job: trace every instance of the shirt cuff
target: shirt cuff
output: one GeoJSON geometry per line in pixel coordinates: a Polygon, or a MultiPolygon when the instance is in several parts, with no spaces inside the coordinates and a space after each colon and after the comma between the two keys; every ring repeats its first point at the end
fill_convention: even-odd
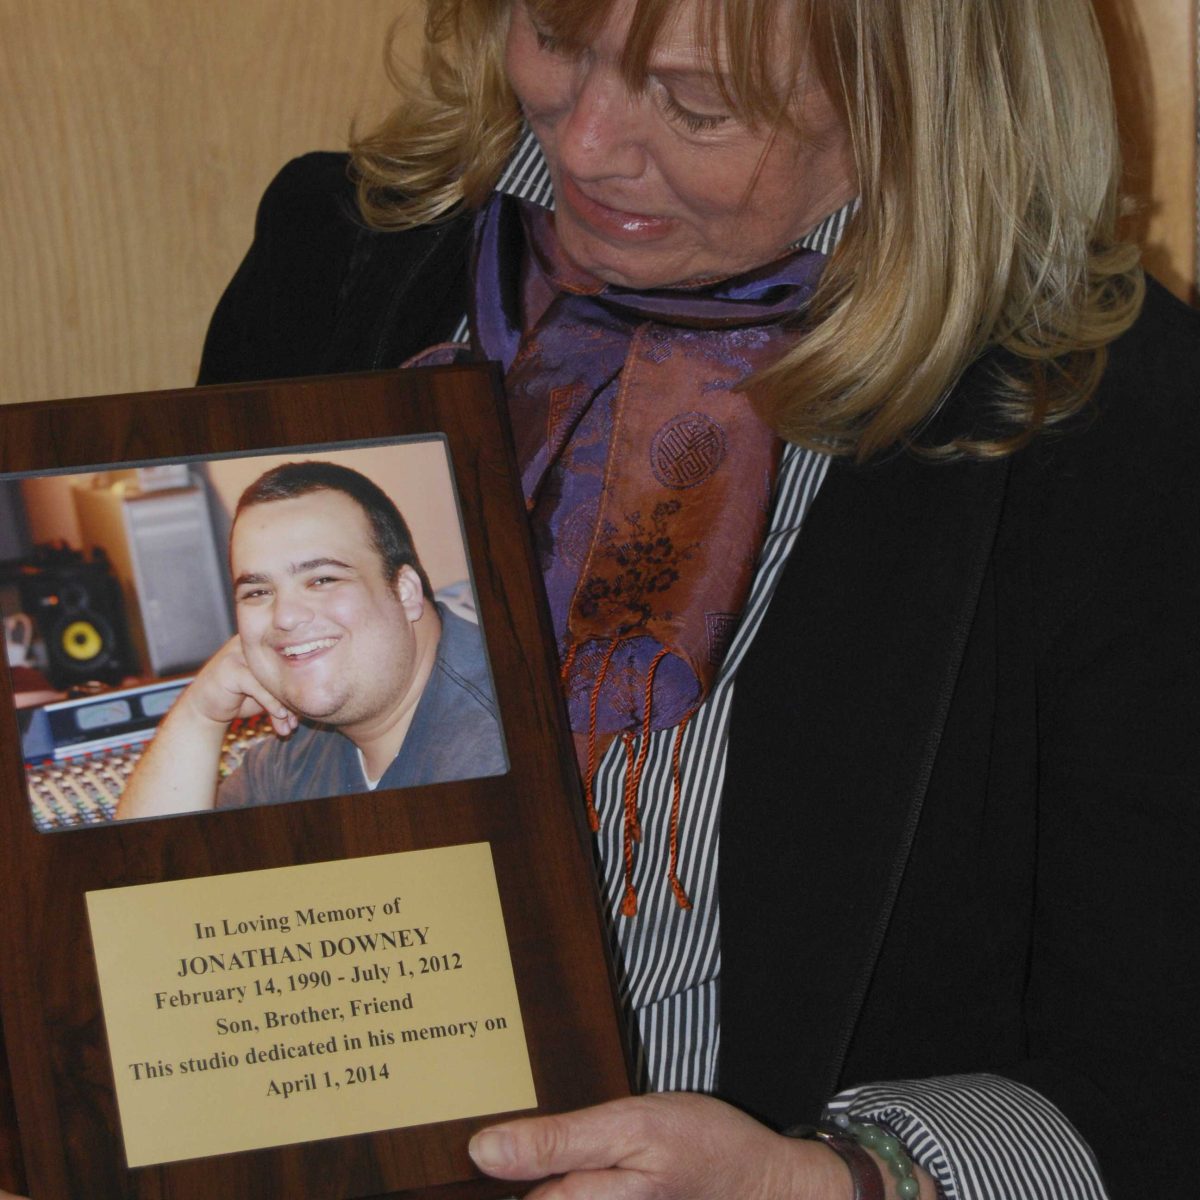
{"type": "Polygon", "coordinates": [[[844,1112],[855,1119],[885,1125],[901,1141],[912,1158],[934,1178],[945,1200],[990,1200],[1002,1196],[1014,1200],[1108,1200],[1093,1153],[1063,1114],[1036,1091],[1003,1077],[987,1074],[970,1074],[864,1085],[841,1092],[826,1107],[827,1118],[844,1112]]]}

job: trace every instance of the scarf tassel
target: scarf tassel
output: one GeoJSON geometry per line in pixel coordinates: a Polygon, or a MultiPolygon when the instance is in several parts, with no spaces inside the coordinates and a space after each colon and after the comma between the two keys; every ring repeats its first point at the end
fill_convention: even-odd
{"type": "MultiPolygon", "coordinates": [[[[638,808],[638,795],[650,744],[654,678],[659,665],[669,651],[664,647],[658,652],[648,668],[643,697],[643,711],[639,745],[635,756],[635,737],[628,731],[621,734],[626,756],[622,835],[624,868],[624,892],[621,905],[621,914],[630,919],[638,914],[637,893],[633,883],[633,843],[642,841],[642,829],[638,808]]],[[[672,755],[672,802],[669,838],[670,859],[668,879],[676,902],[681,909],[690,910],[692,905],[678,877],[678,830],[681,800],[681,748],[683,732],[692,714],[688,713],[677,728],[672,755]]],[[[611,656],[611,648],[603,669],[607,669],[611,656]]]]}
{"type": "MultiPolygon", "coordinates": [[[[611,642],[604,657],[589,699],[589,718],[587,748],[587,762],[585,774],[585,804],[590,829],[594,833],[599,832],[600,824],[594,797],[594,783],[597,766],[597,713],[600,694],[614,654],[622,638],[616,637],[611,642]]],[[[572,645],[564,665],[564,682],[577,650],[577,645],[572,645]]]]}
{"type": "MultiPolygon", "coordinates": [[[[642,841],[642,830],[638,808],[638,794],[650,744],[654,679],[659,665],[670,650],[664,647],[658,651],[647,670],[639,744],[635,755],[635,736],[626,730],[621,735],[626,757],[626,768],[623,801],[623,826],[624,892],[621,905],[621,915],[631,918],[638,914],[638,898],[633,882],[633,843],[642,841]]],[[[676,728],[672,753],[672,803],[670,816],[668,881],[677,905],[686,912],[693,906],[678,876],[678,836],[682,793],[681,758],[683,736],[695,710],[684,716],[676,728]]],[[[600,695],[614,655],[623,638],[615,637],[607,648],[590,695],[586,769],[584,773],[586,810],[589,826],[595,834],[600,828],[599,814],[595,804],[594,786],[597,767],[597,714],[600,695]]],[[[562,681],[567,683],[579,646],[573,643],[562,662],[562,681]]]]}
{"type": "Polygon", "coordinates": [[[672,783],[673,795],[670,821],[669,842],[670,857],[669,864],[669,880],[677,905],[684,910],[691,910],[692,904],[678,876],[678,835],[682,788],[681,781],[681,754],[684,732],[695,711],[685,716],[677,727],[674,740],[672,756],[672,783]]]}

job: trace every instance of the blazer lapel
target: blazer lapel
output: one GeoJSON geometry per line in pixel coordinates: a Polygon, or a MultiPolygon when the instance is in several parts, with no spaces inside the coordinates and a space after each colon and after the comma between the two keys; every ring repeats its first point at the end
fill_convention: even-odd
{"type": "Polygon", "coordinates": [[[867,468],[835,463],[807,520],[754,644],[738,672],[721,822],[722,1026],[720,1089],[724,1096],[779,1125],[811,1118],[834,1091],[902,878],[998,523],[1007,472],[1006,462],[933,464],[905,455],[867,468]]]}
{"type": "Polygon", "coordinates": [[[449,337],[467,310],[467,268],[472,226],[470,216],[460,215],[443,223],[401,233],[379,233],[362,228],[356,239],[338,302],[338,315],[323,370],[330,372],[396,368],[413,355],[449,337]]]}

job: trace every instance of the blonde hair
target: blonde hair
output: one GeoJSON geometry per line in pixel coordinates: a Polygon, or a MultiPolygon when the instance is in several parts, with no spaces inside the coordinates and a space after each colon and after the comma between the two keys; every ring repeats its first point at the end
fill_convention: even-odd
{"type": "MultiPolygon", "coordinates": [[[[864,458],[898,444],[913,444],[966,368],[986,352],[998,347],[996,405],[986,436],[965,435],[926,452],[991,456],[1006,454],[1083,407],[1104,370],[1107,344],[1133,323],[1144,295],[1137,250],[1117,236],[1119,156],[1105,53],[1088,0],[795,0],[792,56],[810,52],[828,91],[845,113],[862,202],[828,265],[794,348],[747,383],[748,393],[781,435],[803,445],[864,458]]],[[[379,229],[412,227],[485,202],[522,130],[521,113],[502,69],[510,0],[427,0],[425,57],[420,75],[399,81],[404,101],[379,129],[352,144],[363,216],[379,229]]],[[[778,0],[706,0],[710,49],[724,41],[731,104],[751,122],[785,119],[791,97],[778,95],[765,68],[777,50],[778,0]]],[[[656,35],[678,0],[637,0],[622,65],[632,88],[642,85],[656,35]]],[[[526,0],[554,32],[583,42],[606,17],[612,0],[526,0]]]]}

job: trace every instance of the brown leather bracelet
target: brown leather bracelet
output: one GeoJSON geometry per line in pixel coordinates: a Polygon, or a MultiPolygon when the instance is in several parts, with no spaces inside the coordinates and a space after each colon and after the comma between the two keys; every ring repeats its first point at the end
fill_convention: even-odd
{"type": "Polygon", "coordinates": [[[848,1168],[854,1190],[852,1200],[886,1200],[886,1196],[883,1176],[875,1159],[853,1139],[811,1126],[795,1126],[784,1131],[785,1136],[820,1140],[839,1156],[848,1168]]]}

